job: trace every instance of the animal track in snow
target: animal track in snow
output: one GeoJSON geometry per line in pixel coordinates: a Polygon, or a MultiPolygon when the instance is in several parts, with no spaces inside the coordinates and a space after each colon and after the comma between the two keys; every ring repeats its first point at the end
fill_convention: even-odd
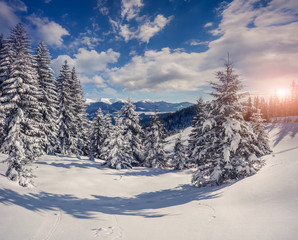
{"type": "Polygon", "coordinates": [[[216,217],[216,213],[215,209],[211,206],[206,204],[199,203],[199,205],[204,206],[208,208],[212,211],[212,215],[209,219],[209,223],[215,219],[216,217]]]}
{"type": "Polygon", "coordinates": [[[110,226],[108,227],[104,227],[93,229],[92,230],[94,237],[107,240],[121,240],[122,238],[122,236],[121,231],[119,227],[110,226]]]}

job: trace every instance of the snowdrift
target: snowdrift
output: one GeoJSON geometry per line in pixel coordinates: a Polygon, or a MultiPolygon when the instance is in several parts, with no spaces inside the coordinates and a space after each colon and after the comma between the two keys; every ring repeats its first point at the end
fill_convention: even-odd
{"type": "MultiPolygon", "coordinates": [[[[298,123],[276,123],[268,127],[273,150],[273,154],[266,156],[266,165],[255,175],[232,184],[219,187],[196,188],[189,186],[192,170],[179,171],[158,169],[136,168],[132,170],[114,170],[101,166],[101,162],[92,162],[85,158],[80,159],[66,156],[43,156],[37,164],[35,187],[23,188],[5,178],[6,164],[0,164],[0,239],[11,240],[18,239],[29,240],[39,240],[62,239],[67,240],[80,239],[127,239],[131,240],[152,239],[224,239],[231,240],[235,239],[282,240],[297,239],[298,221],[298,133],[298,123]]],[[[171,149],[176,136],[172,136],[167,148],[171,149]]],[[[184,140],[191,129],[186,129],[183,134],[184,140]]],[[[0,159],[5,159],[6,155],[1,155],[0,159]]]]}

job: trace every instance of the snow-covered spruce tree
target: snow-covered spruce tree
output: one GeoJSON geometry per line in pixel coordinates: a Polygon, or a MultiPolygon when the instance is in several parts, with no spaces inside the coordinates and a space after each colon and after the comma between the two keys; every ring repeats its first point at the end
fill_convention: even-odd
{"type": "Polygon", "coordinates": [[[85,101],[83,97],[83,93],[81,84],[76,72],[75,68],[73,68],[71,74],[71,83],[72,97],[74,100],[74,116],[76,117],[77,135],[78,140],[77,145],[78,150],[80,155],[85,154],[83,155],[87,155],[89,152],[89,123],[86,114],[86,110],[85,101]]]}
{"type": "Polygon", "coordinates": [[[78,155],[79,151],[77,145],[78,140],[77,137],[77,119],[75,115],[74,99],[71,88],[72,78],[70,69],[66,60],[60,71],[60,74],[57,80],[58,100],[59,113],[58,118],[58,132],[57,136],[58,140],[58,150],[61,154],[72,155],[78,155]]]}
{"type": "Polygon", "coordinates": [[[2,32],[0,35],[0,52],[3,46],[3,42],[4,40],[2,32]]]}
{"type": "Polygon", "coordinates": [[[113,134],[114,134],[114,126],[112,123],[112,119],[110,114],[109,113],[104,116],[104,120],[105,124],[102,135],[103,140],[103,144],[101,149],[100,152],[99,158],[103,160],[107,160],[108,154],[109,156],[110,147],[109,143],[111,139],[113,134]]]}
{"type": "Polygon", "coordinates": [[[104,146],[104,142],[106,138],[106,123],[105,118],[101,110],[101,108],[99,108],[95,117],[92,122],[91,132],[90,139],[90,148],[89,146],[90,152],[90,158],[92,158],[97,157],[95,158],[100,158],[102,154],[102,149],[104,146]]]}
{"type": "Polygon", "coordinates": [[[182,170],[183,169],[188,168],[188,163],[186,155],[186,151],[185,146],[184,146],[181,138],[181,134],[179,134],[179,135],[175,142],[174,151],[174,156],[172,162],[172,166],[173,164],[174,169],[178,170],[182,170]]]}
{"type": "Polygon", "coordinates": [[[124,130],[123,127],[122,120],[119,116],[115,116],[115,124],[110,134],[109,138],[106,139],[105,143],[105,147],[108,147],[108,151],[105,151],[106,155],[105,160],[106,160],[105,165],[111,168],[120,169],[125,169],[132,168],[132,163],[133,165],[134,161],[131,157],[130,152],[130,147],[123,135],[124,130]]]}
{"type": "Polygon", "coordinates": [[[6,68],[5,74],[2,77],[2,92],[0,98],[0,110],[4,118],[3,125],[4,133],[1,148],[2,151],[8,153],[9,157],[6,161],[8,164],[8,169],[6,175],[10,180],[18,181],[21,186],[28,186],[32,180],[32,170],[30,166],[42,152],[40,146],[40,140],[43,134],[40,130],[41,121],[40,106],[38,99],[39,93],[37,75],[34,65],[34,61],[29,48],[30,43],[25,28],[20,22],[13,28],[4,48],[8,52],[1,63],[7,62],[11,63],[6,68]]]}
{"type": "Polygon", "coordinates": [[[192,165],[197,165],[199,161],[200,156],[200,152],[201,152],[205,145],[205,140],[203,136],[203,130],[204,124],[208,117],[207,109],[207,104],[203,102],[205,101],[201,98],[197,101],[196,110],[196,114],[193,119],[192,123],[192,127],[188,142],[189,142],[188,148],[188,152],[189,164],[192,165]]]}
{"type": "Polygon", "coordinates": [[[263,154],[256,143],[256,136],[250,128],[248,122],[244,121],[242,113],[242,106],[239,101],[244,95],[238,93],[242,86],[238,76],[234,74],[231,64],[227,62],[225,71],[216,72],[219,83],[212,82],[211,85],[214,91],[211,95],[215,98],[212,103],[212,107],[209,114],[209,118],[203,124],[203,137],[205,141],[205,147],[199,152],[198,169],[193,175],[192,182],[195,186],[200,186],[220,184],[233,180],[240,179],[253,174],[263,165],[263,161],[255,156],[263,154]]]}
{"type": "Polygon", "coordinates": [[[56,151],[57,138],[58,126],[57,128],[58,106],[58,100],[57,91],[55,83],[55,79],[50,65],[51,58],[48,50],[46,46],[43,42],[40,42],[37,48],[35,57],[37,74],[38,74],[38,82],[41,90],[41,94],[39,100],[42,106],[41,112],[43,121],[42,128],[45,134],[45,138],[43,139],[42,144],[43,148],[46,153],[52,153],[56,151]]]}
{"type": "MultiPolygon", "coordinates": [[[[10,67],[13,60],[12,45],[11,47],[12,42],[7,39],[2,39],[1,44],[2,45],[0,51],[0,93],[1,95],[3,84],[3,82],[9,78],[10,71],[10,67]]],[[[0,112],[0,145],[1,145],[3,140],[4,134],[4,128],[5,112],[1,111],[0,112]]]]}
{"type": "Polygon", "coordinates": [[[134,160],[139,165],[143,162],[144,158],[144,148],[143,141],[144,133],[142,128],[139,122],[139,117],[137,113],[135,111],[135,107],[130,100],[128,100],[122,109],[122,113],[123,117],[122,122],[124,126],[124,130],[123,134],[130,147],[130,153],[129,153],[134,160]]]}
{"type": "Polygon", "coordinates": [[[259,108],[258,110],[257,108],[257,112],[253,113],[250,119],[252,123],[252,126],[253,130],[257,137],[256,138],[256,144],[258,147],[262,152],[263,153],[256,155],[259,156],[260,156],[268,154],[272,152],[269,145],[269,141],[268,136],[265,129],[264,123],[264,119],[263,119],[259,108]]]}
{"type": "Polygon", "coordinates": [[[151,118],[151,122],[147,132],[146,133],[147,135],[145,141],[144,166],[148,167],[159,168],[166,168],[168,165],[168,157],[167,153],[164,149],[165,139],[165,130],[163,126],[158,117],[157,112],[155,112],[155,113],[151,118]]]}

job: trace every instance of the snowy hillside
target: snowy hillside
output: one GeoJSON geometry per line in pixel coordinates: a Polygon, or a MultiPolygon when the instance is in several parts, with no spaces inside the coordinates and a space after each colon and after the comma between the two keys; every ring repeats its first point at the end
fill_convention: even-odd
{"type": "MultiPolygon", "coordinates": [[[[131,240],[154,239],[187,239],[204,239],[249,240],[253,239],[264,240],[286,240],[297,239],[298,221],[298,184],[297,180],[298,172],[298,123],[279,123],[269,126],[269,131],[274,153],[266,158],[267,164],[255,175],[230,185],[218,187],[195,188],[189,185],[192,170],[179,171],[141,168],[135,168],[131,170],[115,170],[103,167],[99,162],[92,162],[85,158],[79,159],[71,157],[45,156],[37,163],[35,187],[28,189],[20,187],[15,183],[7,180],[4,176],[6,165],[0,163],[0,239],[11,240],[18,239],[29,240],[42,240],[61,239],[65,240],[112,239],[127,239],[131,240]]],[[[171,149],[176,136],[171,137],[167,149],[171,149]]],[[[186,129],[183,135],[184,140],[191,129],[186,129]]],[[[1,155],[0,159],[4,159],[6,155],[1,155]]]]}

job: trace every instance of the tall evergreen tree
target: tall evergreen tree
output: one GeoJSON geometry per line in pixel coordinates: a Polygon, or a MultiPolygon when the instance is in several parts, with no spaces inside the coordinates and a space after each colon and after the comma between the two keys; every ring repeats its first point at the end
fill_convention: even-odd
{"type": "Polygon", "coordinates": [[[77,134],[77,125],[76,127],[77,120],[74,109],[75,109],[74,103],[75,101],[74,97],[72,93],[72,78],[70,69],[66,60],[60,71],[60,74],[57,80],[58,98],[59,113],[58,122],[59,120],[58,128],[59,126],[58,133],[58,151],[63,154],[78,155],[78,149],[77,145],[78,141],[77,134]]]}
{"type": "MultiPolygon", "coordinates": [[[[244,118],[247,121],[249,121],[254,111],[254,109],[251,96],[249,96],[247,101],[244,118]]],[[[259,99],[258,101],[258,106],[259,104],[259,99]]]]}
{"type": "Polygon", "coordinates": [[[188,163],[186,155],[186,149],[182,142],[181,136],[179,133],[179,135],[175,142],[174,151],[174,156],[172,162],[172,166],[173,164],[174,169],[179,170],[180,170],[184,169],[188,167],[188,163]]]}
{"type": "Polygon", "coordinates": [[[100,158],[102,154],[102,149],[104,146],[104,142],[107,137],[105,132],[107,129],[106,130],[107,125],[105,119],[105,118],[101,110],[101,108],[99,108],[95,117],[92,122],[92,127],[90,139],[90,148],[89,146],[90,152],[90,157],[93,158],[93,157],[100,158]]]}
{"type": "MultiPolygon", "coordinates": [[[[5,81],[9,78],[11,70],[11,65],[13,61],[12,42],[11,40],[5,39],[2,38],[1,45],[2,45],[0,51],[0,94],[2,93],[3,83],[5,81]]],[[[5,113],[6,112],[2,111],[0,113],[0,143],[1,145],[4,137],[5,113]]]]}
{"type": "Polygon", "coordinates": [[[42,129],[45,133],[45,137],[42,143],[45,153],[53,153],[55,150],[57,142],[57,133],[58,129],[57,125],[58,109],[58,100],[57,91],[53,74],[50,64],[51,58],[48,50],[46,46],[43,42],[40,42],[37,49],[35,57],[36,63],[36,68],[38,76],[38,82],[41,90],[41,94],[39,98],[39,101],[42,105],[41,113],[43,122],[42,129]]]}
{"type": "Polygon", "coordinates": [[[105,124],[102,135],[103,141],[103,145],[100,152],[99,158],[103,160],[107,160],[108,155],[109,155],[111,145],[110,147],[109,143],[113,137],[114,131],[114,126],[112,123],[111,115],[109,113],[104,116],[104,120],[105,124]]]}
{"type": "Polygon", "coordinates": [[[130,146],[130,153],[131,157],[136,161],[133,161],[139,164],[139,165],[143,162],[144,156],[144,148],[143,141],[144,133],[142,128],[139,122],[139,117],[138,115],[135,111],[135,107],[129,99],[126,104],[123,106],[122,110],[123,120],[122,120],[124,127],[124,131],[123,133],[124,137],[130,146]]]}
{"type": "Polygon", "coordinates": [[[166,168],[168,165],[168,158],[167,153],[164,149],[165,139],[165,130],[163,126],[158,117],[157,112],[155,112],[151,119],[151,123],[147,132],[147,135],[145,141],[145,157],[144,166],[148,167],[159,168],[166,168]]]}
{"type": "Polygon", "coordinates": [[[3,116],[3,126],[4,130],[1,150],[9,154],[7,161],[8,167],[6,175],[10,180],[18,181],[21,186],[27,186],[32,180],[33,175],[30,166],[41,153],[40,142],[42,135],[40,131],[41,127],[41,122],[40,105],[38,102],[39,91],[38,86],[37,74],[33,66],[34,61],[29,48],[30,44],[25,28],[20,22],[11,31],[10,36],[4,45],[6,55],[1,60],[1,68],[2,90],[0,98],[0,110],[3,116]],[[4,64],[8,62],[9,64],[4,64]]]}
{"type": "Polygon", "coordinates": [[[197,165],[199,161],[200,157],[200,153],[204,147],[205,143],[205,140],[203,136],[203,127],[205,128],[204,124],[207,119],[208,119],[207,110],[207,104],[203,102],[205,101],[201,98],[197,101],[196,110],[196,114],[192,122],[192,128],[189,137],[188,153],[190,164],[194,164],[197,165]]]}
{"type": "Polygon", "coordinates": [[[269,144],[269,139],[265,129],[264,123],[264,119],[263,119],[259,109],[258,108],[257,112],[253,113],[251,118],[252,126],[253,130],[257,137],[256,138],[256,144],[261,151],[261,154],[257,154],[260,156],[265,155],[271,153],[271,150],[269,144]]]}
{"type": "Polygon", "coordinates": [[[132,168],[132,165],[134,161],[129,153],[129,148],[130,148],[129,144],[126,140],[123,135],[124,130],[123,128],[122,119],[120,119],[119,116],[115,117],[115,125],[114,125],[109,137],[106,140],[105,146],[110,150],[106,151],[107,154],[105,158],[106,160],[105,165],[106,165],[111,168],[120,169],[125,169],[132,168]]]}
{"type": "Polygon", "coordinates": [[[76,117],[77,137],[78,138],[77,147],[80,154],[84,154],[87,155],[89,151],[89,135],[88,137],[89,131],[89,123],[87,118],[86,113],[85,101],[83,97],[83,93],[81,84],[76,72],[75,68],[73,68],[71,74],[71,82],[72,98],[74,101],[73,106],[74,104],[74,116],[76,117]]]}
{"type": "Polygon", "coordinates": [[[2,32],[0,35],[0,52],[3,46],[3,42],[4,40],[2,32]]]}
{"type": "Polygon", "coordinates": [[[205,143],[204,149],[200,153],[198,165],[198,170],[193,174],[192,182],[195,186],[199,186],[219,184],[233,180],[238,179],[254,174],[262,165],[262,160],[257,158],[256,155],[260,155],[261,152],[256,143],[256,135],[251,131],[247,122],[243,120],[242,110],[242,106],[239,101],[244,95],[237,93],[241,90],[242,86],[238,76],[233,71],[231,64],[227,62],[225,71],[221,71],[217,72],[217,76],[219,83],[214,82],[210,84],[215,91],[211,94],[215,98],[212,103],[213,107],[209,113],[209,118],[203,123],[203,136],[205,143]]]}

